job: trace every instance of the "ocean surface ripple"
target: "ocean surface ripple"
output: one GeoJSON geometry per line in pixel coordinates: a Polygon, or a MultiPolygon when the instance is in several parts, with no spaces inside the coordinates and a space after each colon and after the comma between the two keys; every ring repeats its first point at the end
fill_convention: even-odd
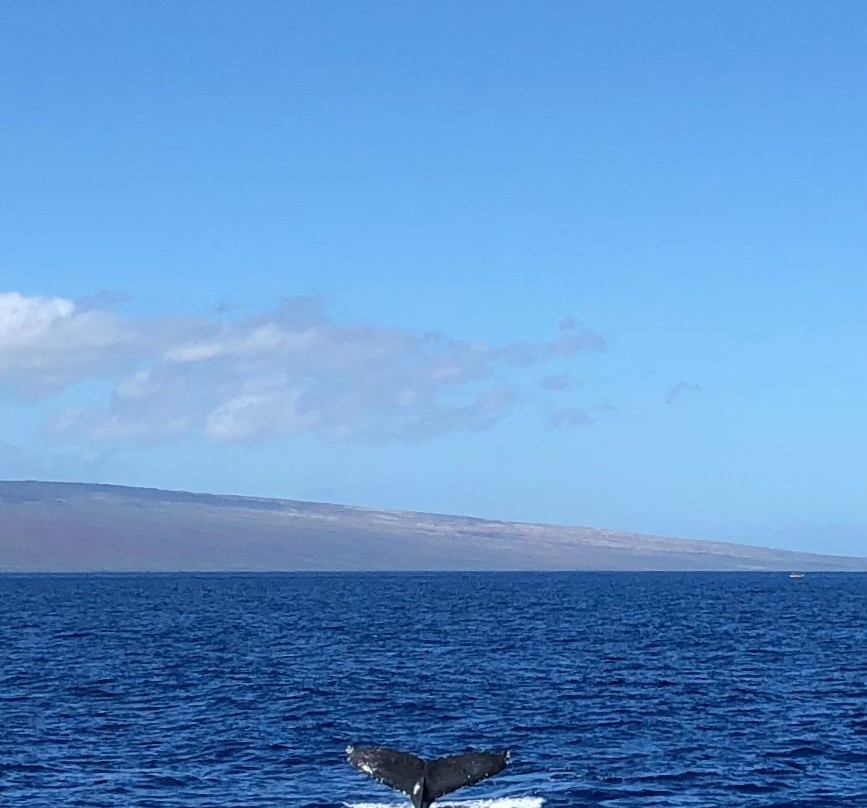
{"type": "Polygon", "coordinates": [[[797,580],[782,574],[575,573],[571,574],[285,574],[0,576],[0,804],[24,808],[135,806],[143,808],[252,808],[409,805],[409,801],[357,773],[343,761],[348,742],[382,742],[432,757],[473,747],[512,750],[514,764],[498,777],[445,798],[444,805],[484,808],[537,808],[541,806],[819,808],[867,806],[867,574],[812,574],[797,580]]]}

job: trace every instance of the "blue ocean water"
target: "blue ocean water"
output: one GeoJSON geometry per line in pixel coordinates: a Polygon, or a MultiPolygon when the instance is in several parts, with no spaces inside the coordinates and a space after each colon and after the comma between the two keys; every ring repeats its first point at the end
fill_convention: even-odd
{"type": "Polygon", "coordinates": [[[812,574],[795,581],[784,574],[355,574],[52,576],[0,576],[0,804],[22,808],[125,806],[184,808],[409,805],[408,799],[361,775],[343,761],[347,742],[382,742],[432,757],[472,748],[511,749],[514,763],[499,776],[446,798],[452,804],[513,808],[572,806],[754,808],[867,806],[867,575],[812,574]]]}

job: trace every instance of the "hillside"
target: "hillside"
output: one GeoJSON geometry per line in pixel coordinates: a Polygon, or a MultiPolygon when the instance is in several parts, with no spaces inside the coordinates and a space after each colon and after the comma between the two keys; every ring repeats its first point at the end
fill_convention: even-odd
{"type": "Polygon", "coordinates": [[[502,522],[468,517],[368,509],[298,501],[203,494],[117,486],[26,481],[0,483],[0,571],[353,570],[867,570],[867,559],[816,555],[726,543],[684,540],[591,528],[502,522]]]}

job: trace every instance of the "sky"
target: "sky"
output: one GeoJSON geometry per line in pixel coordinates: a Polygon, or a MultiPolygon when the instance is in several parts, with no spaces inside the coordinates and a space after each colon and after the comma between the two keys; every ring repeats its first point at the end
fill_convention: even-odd
{"type": "Polygon", "coordinates": [[[867,265],[867,48],[867,6],[859,0],[699,3],[668,0],[473,0],[187,1],[19,0],[0,8],[0,478],[68,480],[277,497],[589,526],[825,552],[867,555],[867,265]]]}

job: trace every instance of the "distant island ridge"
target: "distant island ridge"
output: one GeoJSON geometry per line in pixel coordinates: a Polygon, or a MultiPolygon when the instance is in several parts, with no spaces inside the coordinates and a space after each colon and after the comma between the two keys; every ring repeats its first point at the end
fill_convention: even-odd
{"type": "Polygon", "coordinates": [[[585,527],[505,522],[473,517],[383,510],[281,499],[197,493],[97,484],[0,480],[0,572],[341,571],[772,571],[867,571],[867,558],[832,556],[719,542],[681,539],[585,527]]]}

